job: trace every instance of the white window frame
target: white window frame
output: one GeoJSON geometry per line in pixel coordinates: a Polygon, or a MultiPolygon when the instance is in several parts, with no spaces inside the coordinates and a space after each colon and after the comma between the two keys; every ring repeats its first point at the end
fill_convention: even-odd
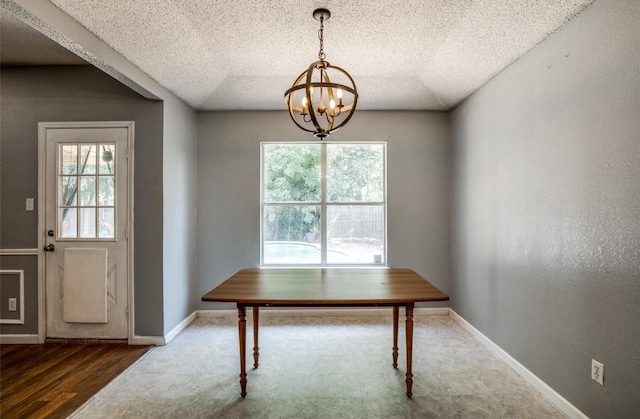
{"type": "Polygon", "coordinates": [[[329,141],[325,140],[320,143],[321,149],[321,196],[320,201],[269,203],[265,203],[264,179],[264,155],[265,145],[318,145],[318,141],[308,141],[260,142],[260,268],[274,268],[289,267],[293,268],[318,267],[377,267],[388,268],[387,230],[387,142],[383,141],[329,141]],[[279,206],[280,205],[286,206],[295,205],[320,205],[321,260],[320,264],[264,264],[264,213],[265,207],[279,206]],[[332,144],[345,145],[383,145],[383,202],[327,202],[326,196],[327,192],[327,167],[326,163],[327,153],[327,146],[332,144]],[[343,206],[382,206],[384,223],[383,238],[383,263],[327,263],[327,206],[343,206]]]}

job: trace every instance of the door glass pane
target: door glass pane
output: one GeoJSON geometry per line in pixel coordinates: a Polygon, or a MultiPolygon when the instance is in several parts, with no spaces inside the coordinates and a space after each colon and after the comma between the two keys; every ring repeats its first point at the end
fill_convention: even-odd
{"type": "Polygon", "coordinates": [[[80,165],[80,174],[96,174],[96,145],[82,145],[81,148],[80,165]]]}
{"type": "Polygon", "coordinates": [[[80,208],[80,238],[96,238],[96,221],[95,216],[96,212],[95,208],[80,208]]]}
{"type": "Polygon", "coordinates": [[[114,176],[99,176],[99,194],[98,205],[102,205],[113,206],[115,199],[114,176]]]}
{"type": "Polygon", "coordinates": [[[384,258],[384,209],[383,205],[371,206],[329,205],[327,209],[327,234],[328,238],[327,263],[372,264],[385,263],[384,258]]]}
{"type": "Polygon", "coordinates": [[[269,144],[264,146],[264,202],[302,202],[309,201],[316,202],[320,201],[321,174],[320,170],[321,158],[321,148],[319,144],[290,145],[276,144],[269,144]]]}
{"type": "Polygon", "coordinates": [[[59,200],[60,198],[59,206],[70,206],[77,205],[77,177],[73,176],[62,176],[61,179],[60,191],[59,200]]]}
{"type": "Polygon", "coordinates": [[[59,229],[60,233],[60,237],[65,238],[77,238],[77,212],[76,208],[63,208],[59,210],[59,214],[60,224],[59,229]]]}
{"type": "Polygon", "coordinates": [[[327,201],[332,202],[382,202],[384,198],[384,146],[380,144],[332,144],[327,147],[327,201]]]}
{"type": "Polygon", "coordinates": [[[115,173],[115,157],[116,153],[115,150],[115,144],[104,144],[99,146],[99,173],[105,175],[103,174],[111,175],[115,173]]]}
{"type": "Polygon", "coordinates": [[[59,146],[58,179],[58,229],[60,238],[92,238],[111,239],[115,238],[115,179],[116,147],[114,143],[106,144],[65,144],[59,146]]]}
{"type": "Polygon", "coordinates": [[[263,224],[264,230],[264,244],[263,248],[265,264],[317,264],[321,263],[320,226],[320,207],[304,205],[290,206],[271,206],[265,207],[263,224]]]}
{"type": "Polygon", "coordinates": [[[99,217],[98,224],[99,222],[98,234],[100,238],[111,238],[115,237],[115,219],[114,208],[99,208],[99,217]]]}
{"type": "Polygon", "coordinates": [[[77,174],[77,168],[78,150],[77,145],[62,145],[60,149],[61,159],[61,174],[77,174]]]}
{"type": "Polygon", "coordinates": [[[95,194],[96,190],[95,185],[95,176],[84,176],[80,178],[80,206],[95,206],[95,194]]]}

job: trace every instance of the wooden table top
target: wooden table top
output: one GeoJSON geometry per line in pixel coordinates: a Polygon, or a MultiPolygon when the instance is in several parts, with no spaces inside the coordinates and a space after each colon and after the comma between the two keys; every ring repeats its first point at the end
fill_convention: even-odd
{"type": "Polygon", "coordinates": [[[202,297],[202,301],[233,302],[244,305],[287,306],[353,306],[392,305],[431,301],[440,301],[449,300],[448,296],[412,270],[395,268],[333,268],[261,269],[254,268],[241,270],[202,297]]]}

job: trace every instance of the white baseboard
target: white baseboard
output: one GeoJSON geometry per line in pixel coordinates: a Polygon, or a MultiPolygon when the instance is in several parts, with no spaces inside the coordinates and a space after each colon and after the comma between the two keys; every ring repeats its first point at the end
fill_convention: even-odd
{"type": "Polygon", "coordinates": [[[164,336],[144,336],[134,335],[129,341],[129,345],[144,345],[165,346],[165,340],[164,336]]]}
{"type": "Polygon", "coordinates": [[[42,343],[39,338],[39,335],[35,334],[4,334],[0,336],[0,344],[37,344],[42,343]]]}
{"type": "Polygon", "coordinates": [[[463,318],[452,309],[450,309],[450,316],[459,323],[498,357],[510,366],[523,378],[533,386],[550,402],[572,419],[588,419],[588,417],[572,404],[529,370],[463,318]]]}
{"type": "MultiPolygon", "coordinates": [[[[356,317],[379,316],[390,316],[393,314],[389,306],[385,308],[360,308],[356,309],[340,308],[306,309],[268,309],[262,308],[260,311],[260,317],[281,317],[285,316],[306,317],[356,317]]],[[[230,317],[236,318],[237,314],[237,310],[197,310],[197,318],[230,317]]],[[[414,309],[414,315],[449,315],[450,310],[448,307],[434,308],[428,308],[422,307],[414,309]]]]}
{"type": "Polygon", "coordinates": [[[177,325],[168,333],[164,336],[165,344],[167,344],[172,340],[186,327],[192,322],[196,319],[197,311],[194,311],[182,321],[177,325]]]}
{"type": "Polygon", "coordinates": [[[198,311],[194,311],[169,332],[164,336],[142,336],[136,335],[129,341],[129,345],[146,345],[163,346],[169,343],[173,339],[185,328],[192,322],[196,319],[198,311]]]}

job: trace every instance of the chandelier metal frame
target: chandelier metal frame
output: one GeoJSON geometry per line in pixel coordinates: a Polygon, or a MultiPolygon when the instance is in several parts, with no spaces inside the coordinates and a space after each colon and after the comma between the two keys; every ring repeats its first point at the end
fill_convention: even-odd
{"type": "Polygon", "coordinates": [[[284,96],[291,118],[297,126],[305,131],[310,132],[316,137],[322,140],[347,123],[353,115],[358,101],[358,94],[354,80],[345,70],[339,67],[330,65],[326,60],[323,46],[324,38],[324,22],[330,18],[330,12],[326,9],[316,9],[313,13],[314,18],[320,21],[320,28],[318,35],[320,41],[319,60],[312,63],[295,81],[292,87],[287,90],[284,96]],[[349,81],[352,86],[331,82],[330,73],[342,75],[344,79],[349,81]],[[300,104],[294,103],[295,93],[304,89],[304,95],[300,104]],[[344,92],[351,95],[352,99],[351,103],[345,104],[344,92]],[[318,94],[314,96],[314,89],[318,89],[318,94]],[[338,121],[336,120],[339,116],[343,117],[338,121]]]}

